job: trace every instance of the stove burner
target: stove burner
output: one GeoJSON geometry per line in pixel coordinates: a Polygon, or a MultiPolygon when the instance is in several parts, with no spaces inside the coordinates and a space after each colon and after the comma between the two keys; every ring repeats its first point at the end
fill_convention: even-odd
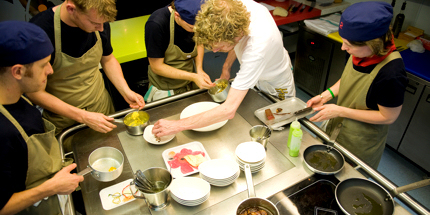
{"type": "Polygon", "coordinates": [[[344,215],[336,202],[335,193],[336,184],[340,182],[333,176],[329,176],[315,175],[294,186],[276,194],[272,197],[268,199],[276,205],[281,215],[344,215]]]}

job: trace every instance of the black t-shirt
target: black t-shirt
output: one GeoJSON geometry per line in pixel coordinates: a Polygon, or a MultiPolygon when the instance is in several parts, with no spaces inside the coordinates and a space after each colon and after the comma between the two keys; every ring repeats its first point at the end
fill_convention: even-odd
{"type": "MultiPolygon", "coordinates": [[[[75,58],[79,58],[95,45],[97,38],[95,32],[89,33],[84,31],[78,27],[71,27],[62,21],[61,22],[61,30],[62,52],[70,56],[75,58]]],[[[29,21],[39,26],[46,32],[55,48],[54,21],[54,11],[50,8],[45,11],[38,14],[29,21]]],[[[99,33],[102,41],[103,51],[103,56],[109,56],[113,51],[110,39],[110,26],[108,22],[103,24],[104,31],[99,33]]],[[[52,54],[51,64],[53,64],[55,56],[55,50],[52,54]]]]}
{"type": "MultiPolygon", "coordinates": [[[[145,28],[145,41],[147,52],[147,56],[151,58],[165,58],[165,51],[167,50],[170,40],[170,16],[171,14],[167,6],[157,10],[153,13],[151,15],[146,23],[145,28]]],[[[195,33],[188,32],[180,26],[175,22],[174,39],[174,44],[178,46],[183,52],[188,53],[192,52],[195,46],[195,43],[192,38],[195,33]]]]}
{"type": "MultiPolygon", "coordinates": [[[[405,67],[402,59],[396,59],[389,62],[383,66],[374,79],[369,88],[368,93],[366,99],[366,103],[367,107],[373,110],[379,110],[378,104],[385,107],[397,107],[403,104],[405,91],[408,81],[406,74],[405,67]]],[[[354,69],[360,72],[369,74],[376,66],[376,64],[364,67],[353,65],[354,69]]]]}
{"type": "MultiPolygon", "coordinates": [[[[25,183],[28,166],[28,152],[27,145],[22,136],[14,125],[2,114],[0,114],[0,139],[1,143],[0,154],[0,172],[2,184],[0,187],[0,209],[2,209],[9,200],[13,193],[20,192],[25,190],[25,183]]],[[[4,105],[5,109],[14,117],[24,130],[28,136],[39,133],[44,133],[44,126],[41,114],[36,108],[23,99],[21,97],[17,103],[9,105],[4,105]]]]}

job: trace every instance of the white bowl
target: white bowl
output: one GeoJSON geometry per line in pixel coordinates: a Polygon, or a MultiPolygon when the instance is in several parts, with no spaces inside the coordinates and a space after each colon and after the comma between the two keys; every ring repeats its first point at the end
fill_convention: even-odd
{"type": "Polygon", "coordinates": [[[212,179],[227,179],[235,175],[239,169],[238,165],[235,161],[227,159],[214,159],[212,160],[206,161],[199,165],[198,169],[199,169],[200,173],[212,179]]]}
{"type": "MultiPolygon", "coordinates": [[[[216,107],[220,105],[220,104],[213,102],[197,102],[199,103],[195,103],[188,106],[182,111],[180,115],[180,119],[186,118],[207,111],[216,107]]],[[[228,120],[227,120],[220,122],[204,127],[196,129],[192,129],[192,130],[201,132],[212,131],[220,128],[226,124],[228,120]]]]}
{"type": "Polygon", "coordinates": [[[171,185],[170,189],[171,193],[181,200],[190,201],[194,201],[203,199],[208,195],[210,194],[210,184],[206,181],[200,178],[192,177],[182,177],[180,178],[174,179],[171,185]]]}
{"type": "Polygon", "coordinates": [[[239,144],[236,149],[235,153],[238,158],[245,163],[256,163],[260,162],[265,159],[266,155],[266,152],[264,148],[260,143],[256,142],[246,142],[239,144]]]}
{"type": "Polygon", "coordinates": [[[155,136],[152,134],[152,130],[154,126],[153,125],[149,125],[145,128],[143,136],[146,141],[152,144],[157,145],[161,145],[167,143],[172,140],[175,136],[175,134],[171,135],[164,136],[160,138],[160,142],[157,141],[155,136]]]}

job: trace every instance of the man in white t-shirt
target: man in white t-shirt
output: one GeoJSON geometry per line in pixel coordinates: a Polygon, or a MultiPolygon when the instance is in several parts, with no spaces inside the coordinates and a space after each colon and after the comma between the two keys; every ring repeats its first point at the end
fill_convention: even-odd
{"type": "Polygon", "coordinates": [[[201,10],[197,16],[194,28],[195,34],[194,38],[197,44],[202,45],[215,52],[229,52],[223,67],[222,73],[220,78],[229,80],[231,67],[236,58],[240,61],[240,68],[229,92],[227,100],[221,105],[213,109],[194,116],[177,121],[160,120],[155,124],[152,132],[157,136],[163,136],[176,133],[185,130],[203,127],[218,122],[233,118],[237,109],[243,100],[248,90],[256,86],[263,91],[281,99],[295,96],[295,89],[290,58],[284,47],[281,35],[269,11],[263,6],[251,0],[207,0],[202,6],[201,10]]]}

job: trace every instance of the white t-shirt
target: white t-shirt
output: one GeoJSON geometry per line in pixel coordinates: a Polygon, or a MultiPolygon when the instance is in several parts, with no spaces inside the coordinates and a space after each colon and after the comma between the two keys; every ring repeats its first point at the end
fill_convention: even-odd
{"type": "Polygon", "coordinates": [[[287,52],[284,47],[281,35],[270,13],[267,8],[251,0],[241,0],[251,14],[250,20],[251,20],[249,28],[250,34],[241,39],[234,49],[238,60],[240,64],[240,69],[232,83],[232,87],[239,90],[245,90],[250,89],[256,86],[261,90],[278,97],[277,89],[287,89],[285,96],[295,96],[295,90],[291,61],[287,52]]]}

